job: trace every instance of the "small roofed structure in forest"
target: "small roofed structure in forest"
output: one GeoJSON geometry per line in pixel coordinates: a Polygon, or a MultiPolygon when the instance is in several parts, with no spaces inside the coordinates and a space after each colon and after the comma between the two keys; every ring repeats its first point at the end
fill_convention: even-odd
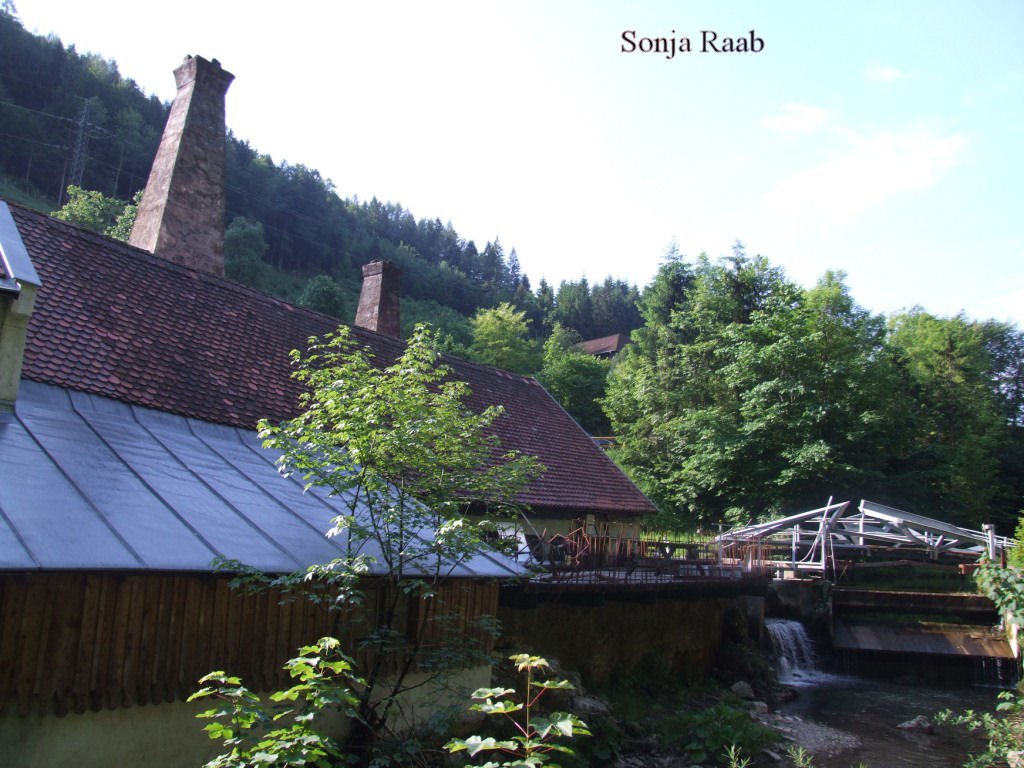
{"type": "Polygon", "coordinates": [[[614,356],[630,343],[630,334],[618,333],[607,336],[580,342],[573,346],[576,350],[605,360],[614,356]]]}

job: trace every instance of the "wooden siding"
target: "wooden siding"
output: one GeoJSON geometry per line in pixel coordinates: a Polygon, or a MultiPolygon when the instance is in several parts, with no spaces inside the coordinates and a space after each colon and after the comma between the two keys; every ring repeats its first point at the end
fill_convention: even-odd
{"type": "MultiPolygon", "coordinates": [[[[273,590],[250,594],[231,589],[226,576],[164,573],[40,573],[0,575],[0,715],[12,706],[18,714],[56,714],[182,700],[198,688],[197,679],[218,668],[242,677],[247,686],[258,691],[283,687],[289,678],[281,665],[302,646],[328,634],[340,637],[347,652],[356,648],[355,622],[345,620],[344,614],[304,599],[282,602],[280,593],[273,590]]],[[[457,581],[442,586],[439,593],[448,613],[458,617],[453,623],[472,638],[484,639],[475,631],[475,619],[497,613],[498,588],[495,582],[457,581]]]]}

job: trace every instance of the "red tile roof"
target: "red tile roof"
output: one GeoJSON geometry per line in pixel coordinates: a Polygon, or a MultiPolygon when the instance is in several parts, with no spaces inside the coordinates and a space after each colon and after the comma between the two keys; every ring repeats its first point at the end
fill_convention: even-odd
{"type": "MultiPolygon", "coordinates": [[[[295,415],[300,385],[292,379],[288,351],[306,347],[309,336],[322,335],[339,325],[335,319],[297,307],[226,280],[168,262],[149,253],[15,205],[9,206],[20,234],[43,282],[29,327],[22,377],[217,423],[252,429],[261,416],[277,421],[295,415]]],[[[548,469],[520,498],[540,512],[570,515],[588,512],[634,515],[654,513],[655,508],[535,380],[455,358],[445,358],[457,377],[472,387],[471,407],[502,403],[506,410],[495,426],[503,446],[536,455],[548,469]]],[[[403,342],[354,327],[351,332],[382,360],[390,361],[402,352],[403,342]]]]}

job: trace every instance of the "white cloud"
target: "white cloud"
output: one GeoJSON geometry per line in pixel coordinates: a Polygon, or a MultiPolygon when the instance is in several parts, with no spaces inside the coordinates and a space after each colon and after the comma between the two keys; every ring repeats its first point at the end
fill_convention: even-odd
{"type": "Polygon", "coordinates": [[[812,133],[828,119],[829,113],[825,110],[814,106],[799,104],[787,104],[782,114],[765,118],[761,121],[764,126],[779,133],[793,135],[804,135],[812,133]]]}
{"type": "Polygon", "coordinates": [[[872,65],[865,70],[865,77],[868,81],[877,82],[891,82],[902,79],[908,75],[897,68],[877,65],[872,65]]]}
{"type": "Polygon", "coordinates": [[[789,227],[824,227],[848,224],[870,209],[905,191],[926,187],[936,182],[940,170],[951,165],[966,141],[962,135],[940,136],[930,133],[905,133],[878,132],[866,134],[843,130],[840,135],[840,149],[833,157],[818,165],[795,173],[769,190],[763,205],[772,216],[781,217],[789,227]]]}

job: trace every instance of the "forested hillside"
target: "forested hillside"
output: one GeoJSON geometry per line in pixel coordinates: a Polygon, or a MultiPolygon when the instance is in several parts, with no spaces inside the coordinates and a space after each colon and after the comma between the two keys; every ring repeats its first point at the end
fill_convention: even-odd
{"type": "MultiPolygon", "coordinates": [[[[617,459],[663,510],[663,524],[686,528],[728,520],[735,522],[822,505],[830,494],[874,500],[976,527],[993,520],[1008,534],[1024,501],[1024,336],[1016,326],[958,316],[944,319],[919,308],[885,318],[859,307],[838,273],[827,273],[815,287],[803,290],[763,257],[748,257],[739,245],[730,258],[688,260],[670,248],[660,272],[642,292],[620,279],[531,285],[514,251],[496,239],[479,247],[439,220],[419,220],[400,204],[341,199],[315,169],[275,161],[232,134],[227,138],[227,194],[226,271],[230,278],[347,321],[353,318],[364,263],[381,257],[403,267],[403,332],[422,319],[439,327],[447,351],[537,378],[588,431],[618,436],[617,459]],[[634,343],[615,361],[599,360],[574,350],[574,342],[632,330],[634,343]]],[[[28,33],[7,11],[0,13],[0,195],[45,210],[123,238],[114,220],[146,182],[169,106],[145,95],[109,61],[28,33]],[[69,184],[85,190],[65,198],[69,184]]]]}
{"type": "MultiPolygon", "coordinates": [[[[556,289],[542,282],[534,292],[527,276],[521,272],[515,250],[506,251],[498,238],[479,247],[439,220],[420,220],[398,203],[341,199],[316,169],[276,162],[233,134],[227,138],[227,274],[260,289],[347,320],[353,317],[363,263],[380,257],[402,266],[404,307],[409,329],[416,320],[432,321],[465,347],[472,341],[468,318],[481,308],[491,308],[506,300],[526,312],[532,339],[546,338],[555,319],[587,338],[631,330],[639,325],[635,288],[615,279],[590,287],[585,280],[565,283],[556,289]]],[[[144,186],[170,106],[144,94],[110,62],[96,54],[81,54],[57,40],[32,35],[8,12],[0,12],[0,171],[3,195],[50,211],[64,204],[69,184],[128,202],[144,186]]]]}

